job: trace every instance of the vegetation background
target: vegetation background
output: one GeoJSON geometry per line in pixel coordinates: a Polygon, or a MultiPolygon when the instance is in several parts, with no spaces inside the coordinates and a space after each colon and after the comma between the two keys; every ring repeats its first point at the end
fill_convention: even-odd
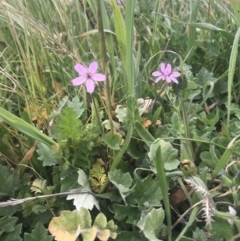
{"type": "Polygon", "coordinates": [[[182,240],[215,241],[240,239],[240,222],[238,216],[240,212],[240,197],[239,193],[240,173],[239,157],[240,113],[240,75],[239,68],[240,0],[124,0],[51,0],[47,1],[17,0],[0,0],[0,7],[0,229],[0,241],[54,241],[129,240],[133,241],[182,240]],[[89,93],[89,81],[98,72],[106,77],[100,82],[92,81],[93,91],[89,93]],[[160,64],[171,65],[170,74],[164,74],[160,64]],[[156,84],[155,71],[164,76],[156,84]],[[179,72],[177,83],[168,78],[179,72]],[[76,73],[76,63],[83,65],[76,73]],[[73,86],[74,80],[78,82],[78,86],[73,86]]]}

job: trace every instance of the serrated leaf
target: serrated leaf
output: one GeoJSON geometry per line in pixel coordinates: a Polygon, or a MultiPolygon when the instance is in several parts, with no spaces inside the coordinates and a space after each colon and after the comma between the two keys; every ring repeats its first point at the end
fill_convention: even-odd
{"type": "Polygon", "coordinates": [[[75,241],[81,232],[82,232],[88,228],[90,232],[91,226],[91,218],[90,214],[88,210],[84,208],[83,207],[80,211],[74,210],[76,211],[62,211],[59,217],[54,217],[51,221],[48,228],[50,232],[54,237],[55,235],[55,240],[60,241],[75,241]]]}
{"type": "Polygon", "coordinates": [[[179,162],[177,159],[178,151],[174,148],[172,147],[171,143],[165,141],[160,139],[156,139],[153,144],[151,144],[149,153],[148,154],[150,158],[151,164],[154,166],[153,171],[156,172],[155,158],[157,149],[160,145],[161,149],[161,157],[164,162],[164,166],[165,170],[170,171],[178,168],[179,164],[179,162]]]}
{"type": "Polygon", "coordinates": [[[9,168],[8,168],[4,166],[0,165],[0,197],[3,196],[12,196],[12,194],[17,185],[17,178],[18,178],[16,174],[12,174],[9,168]]]}
{"type": "MultiPolygon", "coordinates": [[[[93,209],[94,205],[100,210],[98,200],[91,194],[72,194],[67,196],[67,200],[75,199],[73,204],[74,204],[77,210],[81,210],[81,208],[85,208],[91,210],[93,209]]],[[[82,185],[82,187],[78,189],[72,190],[70,191],[80,191],[78,192],[84,191],[91,192],[91,190],[89,182],[87,177],[83,170],[79,169],[78,174],[79,174],[78,178],[78,182],[81,187],[82,185]]]]}
{"type": "Polygon", "coordinates": [[[89,188],[90,188],[88,178],[86,174],[85,174],[83,170],[79,169],[78,174],[78,184],[82,186],[82,187],[89,188]]]}
{"type": "Polygon", "coordinates": [[[49,118],[49,119],[53,120],[52,119],[56,118],[56,116],[60,115],[62,111],[62,110],[65,106],[68,100],[68,96],[64,96],[58,104],[58,108],[53,110],[50,115],[49,118]]]}
{"type": "Polygon", "coordinates": [[[16,223],[18,219],[17,217],[10,217],[7,216],[0,218],[0,235],[5,232],[7,233],[15,231],[14,230],[14,226],[16,223]]]}
{"type": "Polygon", "coordinates": [[[159,241],[161,240],[157,238],[160,232],[161,228],[164,218],[164,212],[162,208],[157,209],[151,208],[149,209],[151,210],[146,210],[142,211],[141,219],[139,221],[137,225],[143,232],[147,239],[153,241],[159,241]]]}
{"type": "Polygon", "coordinates": [[[140,179],[136,179],[136,183],[132,189],[130,194],[126,199],[129,204],[133,204],[137,203],[139,206],[144,207],[155,206],[159,206],[161,205],[162,195],[158,180],[150,175],[147,176],[147,177],[141,180],[140,179]]]}
{"type": "Polygon", "coordinates": [[[76,189],[80,186],[79,185],[77,182],[78,177],[78,173],[74,171],[74,172],[71,170],[67,170],[65,176],[60,180],[61,184],[61,192],[66,192],[71,190],[76,189]]]}
{"type": "Polygon", "coordinates": [[[56,125],[54,129],[55,131],[55,135],[57,139],[68,139],[70,138],[74,140],[81,136],[80,129],[81,123],[79,119],[78,120],[77,115],[73,109],[69,107],[65,107],[62,112],[60,116],[58,117],[56,121],[56,125]]]}
{"type": "Polygon", "coordinates": [[[111,230],[117,230],[118,227],[119,226],[115,225],[113,220],[109,220],[107,223],[107,228],[111,230]]]}
{"type": "Polygon", "coordinates": [[[94,226],[95,226],[99,229],[105,229],[107,225],[107,220],[106,216],[102,213],[99,213],[96,218],[94,222],[94,226]]]}
{"type": "Polygon", "coordinates": [[[51,154],[51,148],[43,143],[40,143],[39,142],[38,147],[36,151],[38,153],[39,157],[37,159],[43,162],[43,166],[52,166],[57,164],[57,162],[58,164],[57,159],[55,159],[51,154]]]}
{"type": "Polygon", "coordinates": [[[89,232],[86,232],[82,233],[83,241],[94,241],[96,237],[98,230],[97,228],[93,226],[89,232]]]}
{"type": "Polygon", "coordinates": [[[105,171],[103,167],[98,163],[97,163],[93,165],[90,171],[90,176],[91,176],[90,180],[92,189],[96,192],[98,193],[102,186],[104,184],[107,177],[105,173],[105,171]]]}
{"type": "Polygon", "coordinates": [[[197,227],[193,233],[193,237],[195,240],[202,241],[207,241],[208,239],[205,234],[203,230],[202,230],[197,227]]]}
{"type": "Polygon", "coordinates": [[[115,215],[114,218],[115,219],[119,221],[123,221],[126,217],[127,219],[125,222],[127,223],[136,225],[140,218],[141,214],[140,209],[137,207],[132,206],[128,205],[124,205],[114,204],[113,206],[115,215]]]}
{"type": "Polygon", "coordinates": [[[72,100],[73,101],[68,101],[67,104],[67,106],[71,108],[75,111],[77,118],[81,117],[82,113],[83,115],[84,109],[83,107],[82,109],[83,103],[84,102],[80,102],[79,98],[77,97],[79,96],[75,96],[72,100]]]}
{"type": "Polygon", "coordinates": [[[109,239],[110,235],[110,230],[106,229],[102,230],[99,230],[97,233],[97,238],[101,241],[107,241],[109,239]]]}
{"type": "Polygon", "coordinates": [[[38,193],[42,193],[42,189],[43,191],[46,187],[46,180],[39,179],[35,179],[32,184],[31,188],[30,188],[33,192],[38,193]]]}
{"type": "Polygon", "coordinates": [[[27,233],[24,234],[24,241],[34,241],[38,240],[45,241],[52,241],[52,236],[50,236],[49,237],[48,232],[40,222],[39,222],[33,230],[31,234],[27,233]]]}
{"type": "Polygon", "coordinates": [[[131,192],[130,187],[132,184],[132,179],[129,173],[124,173],[120,170],[115,169],[114,171],[111,171],[108,173],[109,179],[118,189],[124,201],[129,194],[131,192]]]}
{"type": "Polygon", "coordinates": [[[22,229],[22,224],[19,224],[14,227],[14,231],[9,233],[5,233],[1,235],[1,241],[22,241],[22,238],[20,237],[22,229]]]}
{"type": "MultiPolygon", "coordinates": [[[[93,209],[94,205],[99,209],[100,209],[99,204],[96,198],[91,194],[75,194],[71,195],[68,195],[67,200],[75,199],[73,203],[77,210],[81,210],[79,209],[84,208],[91,210],[93,209]]],[[[80,189],[74,191],[90,191],[83,188],[84,189],[80,189]]]]}

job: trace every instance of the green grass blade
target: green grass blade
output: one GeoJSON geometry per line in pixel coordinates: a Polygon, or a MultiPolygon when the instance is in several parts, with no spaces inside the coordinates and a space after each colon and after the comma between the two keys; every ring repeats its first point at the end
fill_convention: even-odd
{"type": "Polygon", "coordinates": [[[237,59],[238,49],[239,40],[240,34],[240,28],[238,28],[238,30],[235,36],[232,48],[229,64],[228,81],[228,93],[227,110],[227,129],[229,129],[230,123],[230,116],[231,108],[230,108],[232,96],[232,91],[233,81],[235,69],[237,59]]]}
{"type": "MultiPolygon", "coordinates": [[[[189,53],[188,60],[189,63],[191,61],[191,57],[193,53],[194,52],[190,50],[192,50],[195,44],[196,38],[196,27],[192,26],[190,26],[189,29],[189,36],[187,44],[187,53],[189,53]],[[191,51],[191,54],[190,52],[191,51]]],[[[193,4],[192,2],[191,5],[191,12],[190,23],[192,23],[197,20],[197,15],[199,7],[200,0],[194,0],[193,4]]]]}
{"type": "Polygon", "coordinates": [[[211,180],[214,180],[222,169],[223,169],[229,160],[230,156],[233,154],[235,146],[236,146],[236,144],[240,142],[240,141],[235,142],[238,137],[239,139],[240,135],[239,135],[237,136],[229,143],[227,148],[220,159],[212,174],[211,180]]]}
{"type": "Polygon", "coordinates": [[[124,21],[120,10],[115,0],[111,0],[112,8],[113,6],[114,21],[114,25],[117,39],[118,45],[119,50],[121,55],[124,68],[125,72],[127,68],[126,65],[126,33],[124,21]]]}
{"type": "Polygon", "coordinates": [[[162,192],[164,207],[165,205],[165,210],[167,221],[168,239],[170,241],[172,240],[171,214],[170,204],[169,200],[168,191],[168,185],[166,176],[164,168],[163,161],[161,155],[161,148],[160,145],[157,149],[156,154],[156,168],[160,186],[162,192]]]}
{"type": "Polygon", "coordinates": [[[21,132],[34,139],[47,145],[48,146],[52,146],[50,145],[56,144],[53,140],[44,134],[36,128],[31,125],[25,121],[14,115],[8,111],[0,107],[0,117],[6,122],[14,128],[15,128],[21,132]]]}
{"type": "Polygon", "coordinates": [[[126,72],[128,87],[128,92],[130,96],[134,96],[134,71],[135,68],[133,68],[133,37],[134,39],[133,32],[134,12],[135,0],[130,0],[132,1],[126,1],[126,46],[126,72]]]}

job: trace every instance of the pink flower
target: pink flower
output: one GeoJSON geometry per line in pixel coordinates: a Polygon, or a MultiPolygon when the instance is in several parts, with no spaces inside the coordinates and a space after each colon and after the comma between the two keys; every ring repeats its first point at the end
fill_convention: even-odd
{"type": "Polygon", "coordinates": [[[78,73],[79,75],[80,76],[70,81],[75,86],[85,84],[87,91],[87,92],[92,93],[94,92],[95,86],[96,85],[98,81],[104,81],[106,80],[106,76],[97,72],[98,67],[98,63],[96,62],[92,62],[89,66],[88,68],[78,63],[74,66],[75,69],[78,73]]]}
{"type": "Polygon", "coordinates": [[[155,79],[155,83],[160,82],[158,81],[163,80],[167,82],[167,83],[176,82],[174,83],[178,84],[178,80],[175,78],[181,76],[182,75],[178,72],[172,72],[172,66],[169,64],[168,63],[166,67],[164,63],[161,63],[160,66],[160,71],[156,71],[152,73],[152,76],[157,77],[156,81],[155,79]]]}

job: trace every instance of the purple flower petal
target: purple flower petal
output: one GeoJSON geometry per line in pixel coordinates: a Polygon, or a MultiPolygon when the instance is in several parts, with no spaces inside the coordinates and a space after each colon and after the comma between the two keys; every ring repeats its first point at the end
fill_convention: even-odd
{"type": "Polygon", "coordinates": [[[95,84],[93,80],[89,78],[90,79],[87,79],[86,83],[85,83],[87,91],[87,92],[92,93],[93,93],[95,88],[95,84]]]}
{"type": "Polygon", "coordinates": [[[106,80],[106,76],[103,74],[97,73],[98,65],[99,64],[95,61],[91,63],[88,68],[78,63],[74,66],[75,70],[79,73],[80,76],[70,81],[75,86],[83,84],[85,84],[85,85],[87,92],[92,93],[93,93],[95,88],[95,84],[97,84],[97,81],[104,81],[106,80]]]}
{"type": "Polygon", "coordinates": [[[172,78],[170,76],[166,76],[166,79],[167,83],[171,83],[172,82],[172,78]]]}
{"type": "Polygon", "coordinates": [[[76,78],[72,80],[71,79],[71,83],[75,86],[77,86],[83,84],[86,80],[87,79],[86,76],[80,76],[76,78]]]}
{"type": "Polygon", "coordinates": [[[92,62],[89,66],[88,71],[91,75],[92,74],[96,73],[96,72],[98,68],[98,63],[96,62],[92,62]]]}
{"type": "Polygon", "coordinates": [[[156,71],[152,73],[153,74],[151,75],[156,77],[157,76],[161,76],[162,74],[160,71],[156,71]]]}
{"type": "Polygon", "coordinates": [[[170,77],[171,81],[175,82],[177,85],[179,83],[177,79],[173,77],[170,77]]]}
{"type": "Polygon", "coordinates": [[[165,64],[163,63],[161,63],[160,66],[161,74],[162,72],[165,76],[165,64]]]}
{"type": "Polygon", "coordinates": [[[91,76],[92,80],[97,81],[105,81],[106,80],[106,76],[102,74],[94,74],[91,76]]]}
{"type": "Polygon", "coordinates": [[[74,67],[75,69],[79,74],[80,75],[85,75],[87,72],[87,68],[86,67],[82,65],[77,63],[74,67]]]}
{"type": "Polygon", "coordinates": [[[182,75],[178,72],[172,72],[170,76],[173,77],[178,77],[182,75]]]}
{"type": "Polygon", "coordinates": [[[167,64],[167,66],[165,70],[165,75],[169,75],[172,71],[172,68],[170,64],[167,64]]]}
{"type": "Polygon", "coordinates": [[[163,76],[158,77],[155,81],[155,83],[159,82],[161,80],[165,80],[165,76],[161,75],[163,76]]]}
{"type": "Polygon", "coordinates": [[[159,67],[160,67],[160,71],[156,71],[152,73],[152,76],[157,77],[157,80],[156,78],[155,83],[159,82],[161,80],[166,81],[168,83],[175,82],[177,84],[179,83],[177,79],[175,78],[181,76],[181,73],[177,72],[172,72],[172,68],[171,64],[168,63],[168,64],[161,63],[159,67]]]}

